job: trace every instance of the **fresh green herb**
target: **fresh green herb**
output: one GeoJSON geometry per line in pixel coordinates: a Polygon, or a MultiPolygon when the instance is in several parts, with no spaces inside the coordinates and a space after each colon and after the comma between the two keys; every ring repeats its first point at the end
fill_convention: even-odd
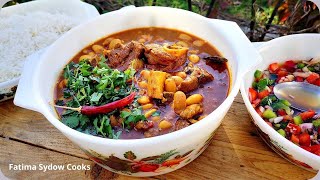
{"type": "Polygon", "coordinates": [[[130,112],[126,111],[121,111],[120,116],[120,117],[124,119],[123,126],[127,128],[130,128],[132,123],[133,124],[134,124],[138,122],[139,121],[143,121],[147,120],[146,117],[142,114],[142,110],[140,108],[136,108],[134,109],[130,112]]]}
{"type": "MultiPolygon", "coordinates": [[[[106,63],[107,59],[103,55],[95,67],[87,60],[80,61],[77,65],[73,61],[64,67],[63,76],[68,82],[66,86],[63,90],[63,96],[65,99],[65,105],[69,107],[78,107],[82,105],[97,106],[106,104],[123,98],[129,95],[134,89],[133,83],[130,83],[135,74],[135,70],[131,68],[123,72],[116,69],[110,69],[106,63]]],[[[110,138],[115,139],[119,138],[122,132],[121,130],[114,131],[109,120],[110,115],[116,112],[111,112],[107,114],[102,114],[94,116],[86,116],[74,111],[66,110],[62,114],[62,122],[72,128],[87,133],[99,135],[110,138]]],[[[127,128],[132,121],[134,123],[140,120],[147,120],[139,109],[131,111],[133,112],[127,117],[124,122],[127,128]]],[[[134,109],[133,105],[129,106],[134,109]]]]}
{"type": "Polygon", "coordinates": [[[62,119],[63,123],[70,127],[71,128],[76,128],[79,124],[79,118],[76,116],[70,116],[66,117],[62,119]]]}

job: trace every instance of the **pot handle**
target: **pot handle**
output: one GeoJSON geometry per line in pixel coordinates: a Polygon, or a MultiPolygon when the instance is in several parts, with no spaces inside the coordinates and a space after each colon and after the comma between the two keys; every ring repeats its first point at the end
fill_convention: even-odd
{"type": "Polygon", "coordinates": [[[38,92],[35,87],[34,81],[34,74],[41,55],[42,55],[45,50],[46,49],[41,49],[35,53],[27,57],[27,58],[24,64],[23,71],[21,75],[14,99],[14,104],[17,106],[35,111],[39,112],[41,111],[41,107],[37,105],[40,103],[37,103],[38,92]]]}

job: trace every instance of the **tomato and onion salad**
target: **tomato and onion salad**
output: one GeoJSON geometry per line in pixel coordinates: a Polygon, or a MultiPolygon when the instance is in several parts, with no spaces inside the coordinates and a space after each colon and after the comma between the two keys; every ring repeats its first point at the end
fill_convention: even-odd
{"type": "Polygon", "coordinates": [[[269,125],[277,131],[281,135],[302,148],[316,155],[320,156],[320,115],[311,109],[307,111],[301,111],[291,108],[291,104],[286,100],[277,98],[273,92],[273,88],[276,84],[295,81],[298,82],[306,82],[320,87],[320,78],[319,74],[320,70],[320,60],[312,59],[308,61],[298,61],[288,60],[281,64],[279,63],[273,63],[269,65],[267,70],[262,71],[257,69],[254,74],[254,81],[252,85],[249,89],[249,100],[256,111],[265,121],[269,125]]]}

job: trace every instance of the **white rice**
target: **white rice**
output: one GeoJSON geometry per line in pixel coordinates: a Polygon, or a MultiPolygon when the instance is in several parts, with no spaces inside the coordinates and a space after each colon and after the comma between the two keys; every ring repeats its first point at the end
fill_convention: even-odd
{"type": "Polygon", "coordinates": [[[14,78],[19,77],[23,67],[24,61],[26,57],[39,50],[51,44],[63,34],[78,24],[80,21],[70,16],[58,12],[52,13],[39,11],[23,14],[16,14],[12,15],[0,14],[0,83],[14,78]]]}

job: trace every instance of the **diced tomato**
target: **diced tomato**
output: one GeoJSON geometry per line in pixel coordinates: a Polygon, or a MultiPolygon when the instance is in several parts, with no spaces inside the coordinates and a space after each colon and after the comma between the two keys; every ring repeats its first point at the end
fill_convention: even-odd
{"type": "Polygon", "coordinates": [[[310,135],[307,133],[302,133],[299,137],[299,144],[302,146],[310,146],[311,142],[310,135]]]}
{"type": "Polygon", "coordinates": [[[320,145],[312,145],[311,147],[310,145],[311,152],[313,152],[320,151],[320,145]]]}
{"type": "Polygon", "coordinates": [[[318,79],[320,78],[319,74],[315,73],[313,73],[309,75],[306,79],[306,81],[312,84],[314,84],[317,80],[318,79]]]}
{"type": "Polygon", "coordinates": [[[296,77],[295,77],[297,82],[303,82],[304,80],[304,78],[299,76],[298,76],[296,77]]]}
{"type": "Polygon", "coordinates": [[[296,144],[299,144],[299,139],[296,135],[292,134],[291,137],[291,139],[290,140],[296,144]]]}
{"type": "Polygon", "coordinates": [[[261,100],[259,99],[257,99],[252,102],[252,106],[255,108],[260,104],[261,100]]]}
{"type": "Polygon", "coordinates": [[[315,111],[311,110],[301,113],[300,114],[300,115],[303,121],[304,119],[304,121],[311,118],[315,115],[315,111]]]}
{"type": "Polygon", "coordinates": [[[311,152],[311,147],[309,146],[299,146],[302,148],[306,150],[307,151],[311,152]]]}
{"type": "Polygon", "coordinates": [[[312,152],[318,156],[320,156],[320,150],[319,150],[315,152],[312,152]]]}
{"type": "Polygon", "coordinates": [[[271,73],[275,73],[280,67],[278,63],[273,63],[269,65],[269,70],[271,73]]]}
{"type": "Polygon", "coordinates": [[[287,115],[285,111],[286,110],[281,109],[280,108],[277,112],[279,116],[283,116],[287,115]]]}
{"type": "Polygon", "coordinates": [[[314,82],[314,85],[319,86],[320,86],[320,78],[318,79],[314,82]]]}
{"type": "Polygon", "coordinates": [[[249,88],[249,99],[251,103],[255,100],[256,100],[258,96],[258,92],[254,89],[253,88],[249,88]]]}
{"type": "Polygon", "coordinates": [[[286,126],[286,131],[288,131],[292,134],[293,134],[297,135],[301,133],[301,129],[300,126],[296,125],[292,123],[288,123],[287,128],[286,126]]]}
{"type": "Polygon", "coordinates": [[[263,113],[261,112],[259,108],[255,108],[256,112],[260,115],[258,116],[262,116],[263,113]]]}
{"type": "Polygon", "coordinates": [[[287,71],[291,72],[295,71],[295,67],[296,63],[294,61],[290,60],[289,60],[285,62],[283,66],[287,71]]]}
{"type": "Polygon", "coordinates": [[[270,94],[270,93],[267,89],[265,90],[264,90],[258,93],[258,97],[261,99],[262,99],[270,94]]]}
{"type": "Polygon", "coordinates": [[[280,77],[284,77],[288,75],[288,72],[285,70],[279,70],[277,74],[279,78],[280,77]]]}

